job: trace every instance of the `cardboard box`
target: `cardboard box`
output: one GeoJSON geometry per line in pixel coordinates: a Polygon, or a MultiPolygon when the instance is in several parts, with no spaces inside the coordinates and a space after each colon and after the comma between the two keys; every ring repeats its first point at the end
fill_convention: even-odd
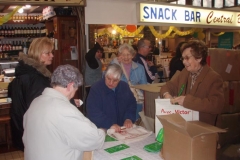
{"type": "Polygon", "coordinates": [[[144,91],[144,110],[145,116],[155,119],[155,99],[159,98],[160,94],[159,94],[161,87],[162,86],[166,84],[164,83],[156,83],[152,84],[140,85],[135,85],[132,87],[140,89],[144,91]]]}
{"type": "MultiPolygon", "coordinates": [[[[190,121],[199,120],[199,113],[198,111],[194,111],[183,107],[183,106],[178,105],[174,105],[170,103],[170,99],[157,99],[155,100],[156,106],[156,115],[167,115],[177,113],[181,115],[186,121],[190,121]]],[[[158,132],[163,126],[159,120],[157,119],[159,118],[155,118],[155,136],[157,136],[158,132]]]]}
{"type": "Polygon", "coordinates": [[[230,104],[229,109],[229,113],[236,113],[240,112],[240,97],[239,99],[240,93],[240,81],[231,81],[229,84],[229,106],[230,104]]]}
{"type": "Polygon", "coordinates": [[[222,112],[223,113],[229,113],[230,111],[229,99],[230,95],[229,97],[230,93],[229,84],[229,81],[224,81],[223,84],[223,89],[225,102],[224,105],[222,112]]]}
{"type": "Polygon", "coordinates": [[[225,133],[220,133],[219,136],[219,143],[221,148],[226,145],[229,144],[233,144],[240,143],[240,113],[235,113],[233,114],[222,114],[217,117],[216,126],[220,128],[226,129],[228,131],[225,133]]]}
{"type": "Polygon", "coordinates": [[[168,115],[157,116],[163,125],[164,131],[164,137],[163,146],[161,151],[160,156],[162,156],[164,160],[216,160],[216,152],[218,132],[225,132],[225,130],[212,126],[202,122],[196,121],[191,121],[187,122],[178,114],[172,114],[168,115]]]}
{"type": "Polygon", "coordinates": [[[212,47],[209,51],[208,56],[209,54],[208,61],[208,65],[214,70],[221,75],[224,81],[235,81],[240,80],[240,51],[238,50],[217,49],[212,49],[212,47]]]}

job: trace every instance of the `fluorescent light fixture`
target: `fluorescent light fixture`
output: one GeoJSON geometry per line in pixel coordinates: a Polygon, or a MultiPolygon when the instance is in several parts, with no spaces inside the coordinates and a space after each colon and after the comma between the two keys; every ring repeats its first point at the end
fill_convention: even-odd
{"type": "Polygon", "coordinates": [[[32,6],[30,5],[25,5],[26,8],[30,8],[32,6]]]}
{"type": "Polygon", "coordinates": [[[23,8],[20,8],[18,11],[18,13],[23,13],[23,8]]]}

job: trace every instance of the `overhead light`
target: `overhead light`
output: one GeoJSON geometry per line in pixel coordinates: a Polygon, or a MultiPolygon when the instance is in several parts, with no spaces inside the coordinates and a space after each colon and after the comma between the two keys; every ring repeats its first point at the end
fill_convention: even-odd
{"type": "Polygon", "coordinates": [[[112,34],[116,34],[116,30],[112,30],[112,34]]]}
{"type": "Polygon", "coordinates": [[[23,13],[23,8],[20,8],[18,11],[18,13],[23,13]]]}
{"type": "Polygon", "coordinates": [[[26,8],[30,8],[32,6],[30,5],[25,5],[26,8]]]}

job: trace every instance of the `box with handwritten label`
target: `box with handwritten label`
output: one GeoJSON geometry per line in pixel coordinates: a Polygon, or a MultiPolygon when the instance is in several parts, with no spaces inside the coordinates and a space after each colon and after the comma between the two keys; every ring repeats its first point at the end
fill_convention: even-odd
{"type": "Polygon", "coordinates": [[[240,80],[240,51],[238,50],[220,49],[219,48],[217,49],[210,48],[209,51],[207,61],[208,65],[214,70],[222,77],[224,81],[235,81],[240,80]]]}
{"type": "MultiPolygon", "coordinates": [[[[156,116],[159,115],[167,115],[177,113],[179,114],[187,121],[199,120],[199,113],[198,111],[194,111],[183,107],[183,106],[171,104],[170,101],[170,99],[155,99],[156,112],[156,116]]],[[[161,123],[158,119],[159,118],[155,118],[155,136],[157,136],[158,131],[163,127],[161,123]]]]}

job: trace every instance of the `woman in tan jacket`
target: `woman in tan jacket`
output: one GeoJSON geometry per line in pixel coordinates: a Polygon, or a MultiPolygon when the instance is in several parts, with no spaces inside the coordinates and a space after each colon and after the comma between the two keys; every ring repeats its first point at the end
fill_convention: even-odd
{"type": "Polygon", "coordinates": [[[208,53],[208,49],[204,42],[197,40],[192,40],[182,46],[182,56],[181,60],[182,60],[185,67],[180,73],[174,76],[174,78],[167,82],[166,85],[161,88],[160,95],[163,98],[167,98],[171,99],[171,103],[175,104],[177,103],[183,107],[197,111],[199,111],[199,120],[208,124],[215,125],[217,115],[221,113],[224,104],[223,81],[221,76],[212,69],[206,64],[206,61],[208,53]]]}

